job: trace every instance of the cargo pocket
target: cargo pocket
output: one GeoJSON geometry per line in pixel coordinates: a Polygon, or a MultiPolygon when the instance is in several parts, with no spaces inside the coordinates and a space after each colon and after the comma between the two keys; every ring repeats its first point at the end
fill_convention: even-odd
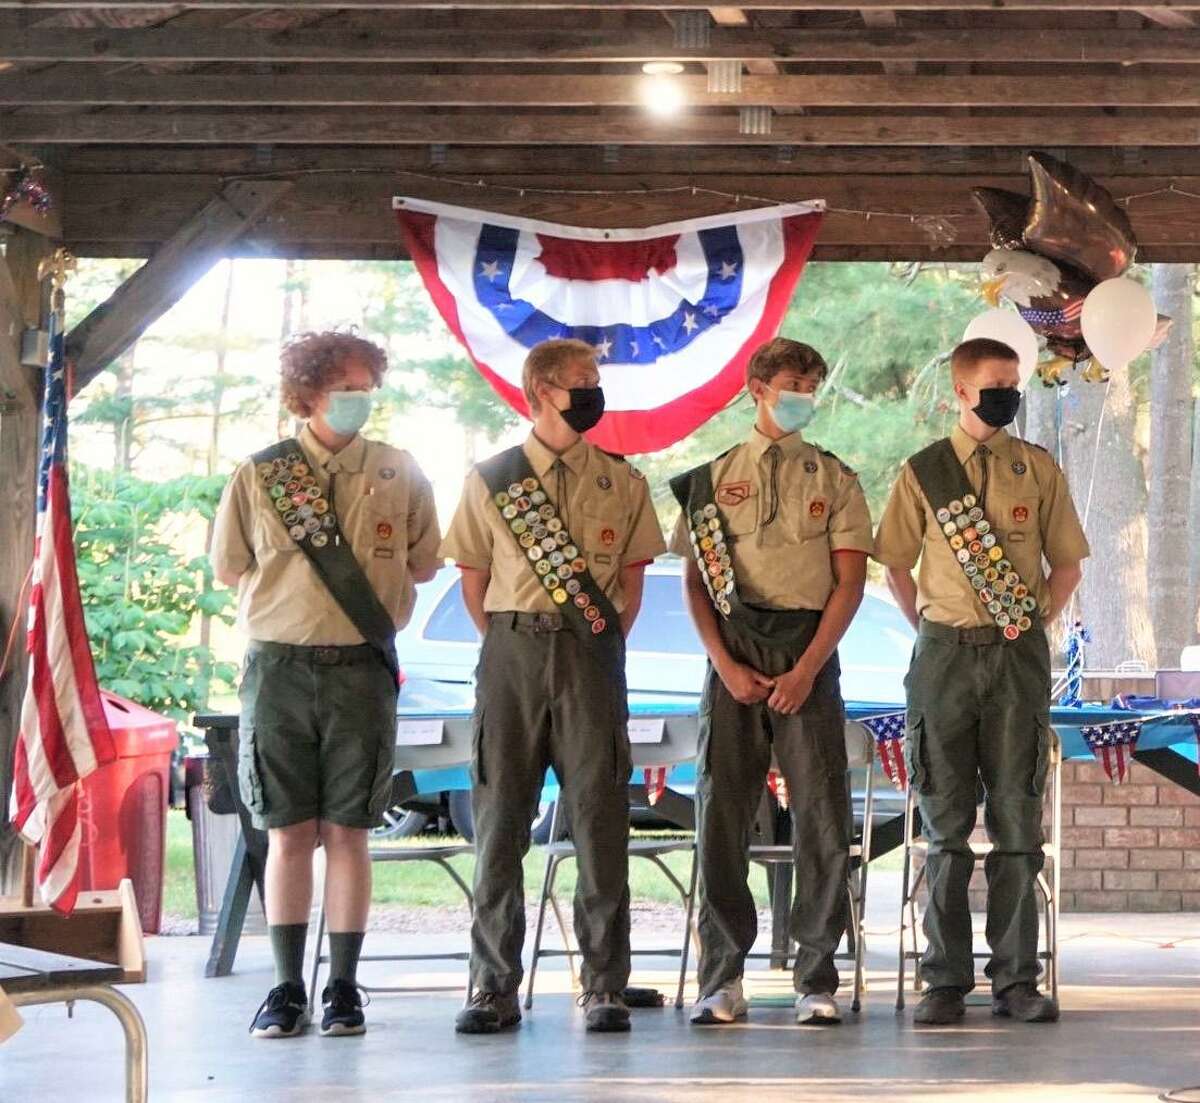
{"type": "Polygon", "coordinates": [[[393,785],[396,735],[394,729],[385,730],[381,732],[377,754],[376,767],[368,808],[368,814],[374,825],[379,825],[390,802],[393,785]]]}
{"type": "Polygon", "coordinates": [[[628,783],[632,770],[632,759],[631,748],[628,731],[628,724],[627,720],[613,725],[612,743],[613,751],[613,780],[615,785],[624,785],[628,783]]]}
{"type": "Polygon", "coordinates": [[[243,802],[250,811],[257,815],[263,815],[267,812],[257,752],[255,732],[253,728],[239,731],[238,766],[238,782],[243,802]]]}
{"type": "Polygon", "coordinates": [[[471,760],[470,775],[473,785],[486,785],[486,775],[483,758],[484,748],[484,714],[481,708],[475,711],[472,718],[471,760]]]}
{"type": "Polygon", "coordinates": [[[1038,718],[1035,722],[1036,734],[1036,752],[1033,770],[1028,787],[1029,794],[1036,797],[1041,797],[1044,793],[1049,760],[1051,733],[1049,726],[1044,720],[1038,718]]]}
{"type": "Polygon", "coordinates": [[[907,725],[904,753],[906,768],[908,772],[910,785],[917,793],[926,793],[930,790],[926,760],[926,749],[925,745],[926,729],[924,717],[919,715],[914,717],[910,716],[907,725]]]}

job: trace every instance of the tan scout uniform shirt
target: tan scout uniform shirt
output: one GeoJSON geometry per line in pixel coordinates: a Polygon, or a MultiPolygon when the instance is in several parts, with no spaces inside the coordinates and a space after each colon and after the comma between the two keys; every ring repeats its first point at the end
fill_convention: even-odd
{"type": "MultiPolygon", "coordinates": [[[[1074,507],[1064,475],[1047,452],[1000,430],[982,447],[957,425],[949,438],[1005,554],[1038,602],[1043,617],[1048,610],[1049,594],[1042,560],[1054,567],[1075,563],[1087,558],[1091,552],[1074,507]],[[985,467],[988,481],[983,491],[985,467]]],[[[967,628],[993,625],[994,621],[976,595],[936,519],[935,509],[926,499],[908,462],[894,485],[875,539],[874,558],[887,567],[910,569],[920,560],[917,589],[917,611],[925,619],[952,627],[967,628]]]]}
{"type": "MultiPolygon", "coordinates": [[[[625,604],[619,574],[621,568],[651,561],[666,549],[645,479],[628,465],[581,439],[559,457],[531,433],[523,445],[524,452],[568,533],[586,557],[590,574],[620,613],[625,604]]],[[[439,552],[463,567],[491,570],[484,606],[486,611],[559,612],[494,503],[480,472],[473,469],[468,475],[460,503],[439,552]]]]}
{"type": "MultiPolygon", "coordinates": [[[[871,517],[857,476],[835,457],[806,442],[797,431],[774,441],[755,428],[748,440],[712,463],[715,500],[726,522],[726,532],[734,537],[731,553],[739,596],[744,602],[769,608],[823,610],[835,586],[830,553],[842,550],[871,552],[871,517]]],[[[686,518],[681,515],[672,537],[671,550],[688,559],[693,555],[686,518]]]]}
{"type": "MultiPolygon", "coordinates": [[[[416,594],[411,571],[427,571],[438,564],[437,550],[440,534],[430,485],[409,453],[358,435],[337,454],[330,453],[305,426],[298,438],[313,466],[313,474],[328,499],[331,476],[336,476],[333,505],[341,528],[370,582],[398,629],[410,618],[416,594]]],[[[226,488],[215,521],[211,557],[215,570],[239,575],[239,627],[251,639],[301,645],[355,645],[363,640],[278,517],[250,459],[239,465],[226,488]]]]}

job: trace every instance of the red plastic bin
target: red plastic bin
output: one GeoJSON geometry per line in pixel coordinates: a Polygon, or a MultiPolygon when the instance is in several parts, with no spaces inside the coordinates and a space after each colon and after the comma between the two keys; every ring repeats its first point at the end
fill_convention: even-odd
{"type": "Polygon", "coordinates": [[[171,756],[179,741],[176,722],[108,691],[102,691],[103,704],[117,752],[117,760],[93,772],[84,780],[80,812],[82,831],[80,862],[81,890],[115,890],[124,877],[132,880],[143,931],[156,934],[160,928],[165,857],[166,815],[169,801],[171,756]]]}

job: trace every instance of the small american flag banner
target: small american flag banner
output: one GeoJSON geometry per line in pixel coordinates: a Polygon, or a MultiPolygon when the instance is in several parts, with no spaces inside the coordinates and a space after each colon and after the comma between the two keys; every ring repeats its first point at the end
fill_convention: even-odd
{"type": "Polygon", "coordinates": [[[647,792],[648,802],[652,806],[656,805],[666,789],[666,780],[668,771],[666,767],[656,767],[643,769],[644,783],[647,792]]]}
{"type": "Polygon", "coordinates": [[[1121,784],[1127,779],[1130,765],[1142,725],[1141,719],[1081,727],[1080,733],[1095,757],[1103,766],[1107,775],[1114,784],[1121,784]]]}
{"type": "Polygon", "coordinates": [[[885,774],[898,791],[905,792],[908,786],[908,779],[904,756],[904,749],[906,729],[906,714],[901,712],[864,718],[862,722],[871,733],[875,741],[881,764],[885,774]]]}
{"type": "Polygon", "coordinates": [[[767,784],[769,790],[778,803],[780,808],[786,811],[789,806],[789,796],[785,778],[779,771],[771,770],[768,775],[767,784]]]}
{"type": "Polygon", "coordinates": [[[51,319],[51,361],[45,382],[44,424],[27,639],[29,671],[14,762],[13,825],[28,845],[39,849],[35,879],[43,901],[63,914],[73,911],[78,891],[78,862],[81,836],[79,797],[82,779],[117,756],[103,709],[85,625],[76,572],[67,473],[67,404],[69,399],[60,315],[56,310],[51,319]]]}

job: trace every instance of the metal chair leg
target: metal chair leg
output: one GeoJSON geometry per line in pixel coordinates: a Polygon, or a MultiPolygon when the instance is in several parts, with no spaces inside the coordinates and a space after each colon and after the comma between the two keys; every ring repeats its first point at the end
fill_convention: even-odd
{"type": "Polygon", "coordinates": [[[573,988],[577,987],[579,983],[579,975],[575,963],[575,951],[568,934],[566,924],[558,900],[551,887],[549,902],[559,929],[570,974],[573,988]]]}
{"type": "Polygon", "coordinates": [[[545,922],[546,907],[550,899],[550,890],[557,863],[553,855],[548,854],[537,918],[524,1006],[527,1011],[532,1008],[534,986],[537,968],[541,954],[541,946],[545,922]]]}
{"type": "Polygon", "coordinates": [[[906,939],[907,925],[906,911],[910,897],[913,796],[910,788],[906,798],[903,849],[902,882],[901,902],[899,916],[899,953],[898,962],[896,1010],[902,1010],[905,1006],[906,939]]]}
{"type": "Polygon", "coordinates": [[[320,968],[322,961],[322,952],[325,936],[326,912],[323,898],[319,910],[316,938],[312,956],[307,1010],[310,1017],[313,1013],[320,968]]]}
{"type": "Polygon", "coordinates": [[[679,980],[675,1003],[675,1007],[680,1010],[683,1006],[683,999],[689,960],[690,942],[694,935],[694,906],[698,874],[698,851],[693,847],[692,854],[692,868],[685,903],[685,918],[684,937],[680,955],[681,959],[679,980]]]}

